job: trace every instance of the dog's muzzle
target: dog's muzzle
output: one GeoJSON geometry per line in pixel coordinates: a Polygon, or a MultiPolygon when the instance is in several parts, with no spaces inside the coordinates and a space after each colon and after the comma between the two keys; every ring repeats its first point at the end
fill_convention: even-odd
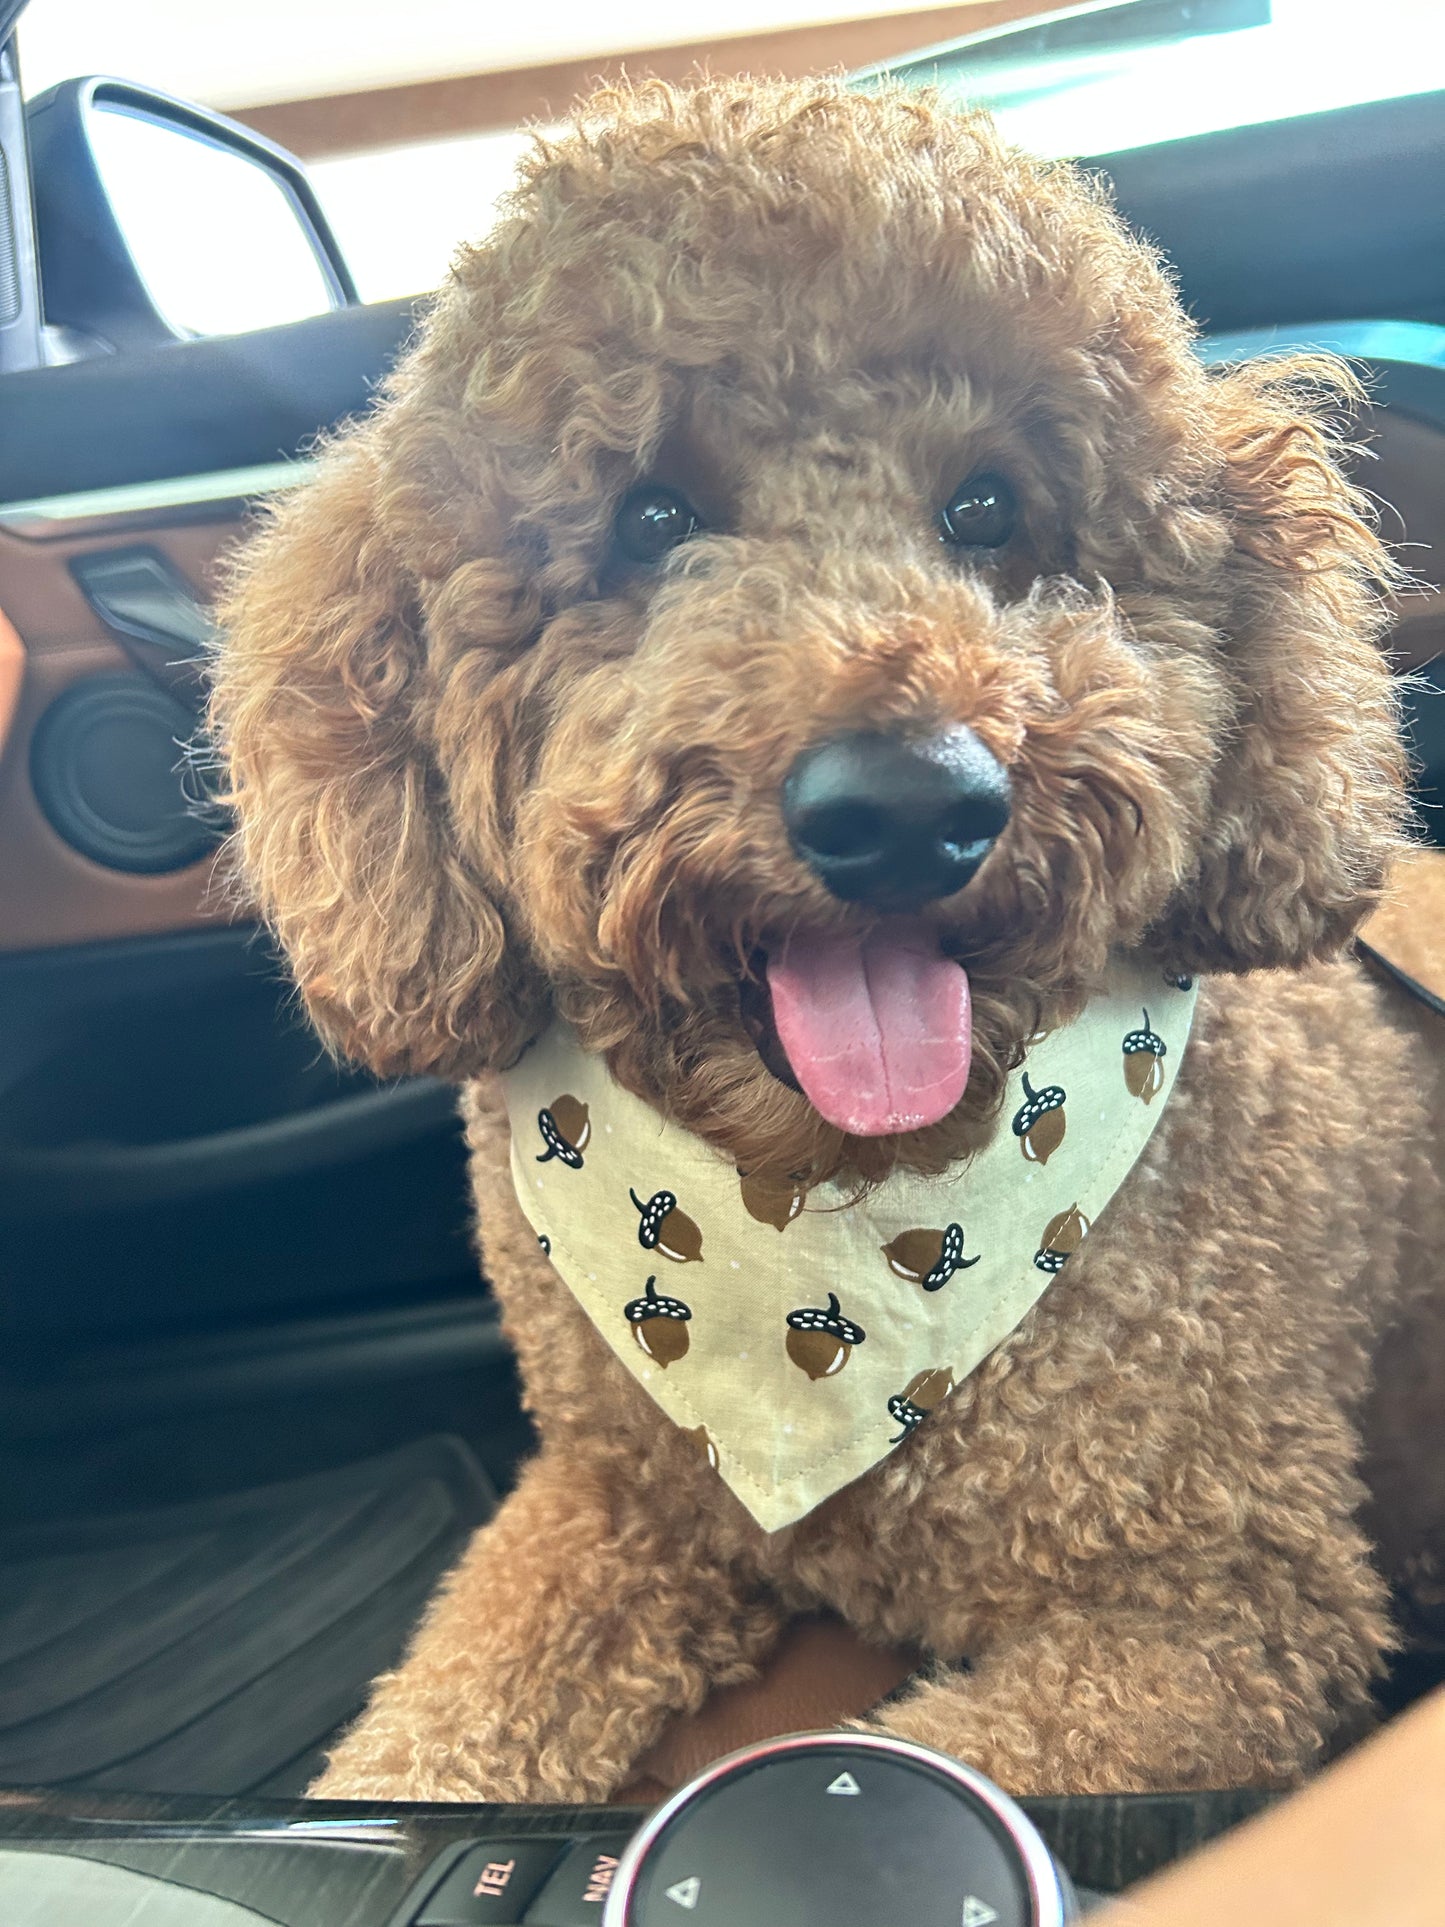
{"type": "Polygon", "coordinates": [[[805,750],[796,760],[783,782],[783,815],[794,851],[835,898],[884,910],[910,910],[957,893],[971,880],[1010,819],[1010,786],[1004,769],[970,728],[958,726],[919,741],[871,731],[846,734],[805,750]]]}

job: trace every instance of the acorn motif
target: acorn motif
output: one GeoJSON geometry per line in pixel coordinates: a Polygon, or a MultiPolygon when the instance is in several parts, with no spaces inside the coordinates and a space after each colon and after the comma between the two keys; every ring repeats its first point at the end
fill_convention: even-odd
{"type": "Polygon", "coordinates": [[[890,1443],[896,1444],[908,1437],[926,1415],[954,1391],[956,1383],[951,1368],[941,1367],[923,1371],[915,1375],[902,1393],[888,1399],[888,1414],[904,1428],[890,1443]]]}
{"type": "Polygon", "coordinates": [[[640,1217],[638,1236],[640,1245],[647,1250],[657,1249],[662,1255],[678,1263],[702,1261],[702,1232],[695,1222],[678,1208],[676,1195],[666,1190],[658,1190],[645,1203],[629,1188],[629,1196],[640,1217]]]}
{"type": "Polygon", "coordinates": [[[808,1190],[794,1178],[764,1171],[746,1172],[739,1170],[741,1200],[749,1215],[756,1221],[774,1226],[780,1233],[802,1212],[808,1190]]]}
{"type": "Polygon", "coordinates": [[[958,1271],[969,1268],[980,1262],[981,1254],[966,1258],[963,1254],[964,1236],[962,1225],[952,1223],[941,1230],[920,1228],[901,1233],[881,1249],[894,1273],[907,1281],[920,1284],[925,1291],[938,1291],[958,1271]]]}
{"type": "Polygon", "coordinates": [[[1066,1131],[1066,1091],[1058,1085],[1048,1085],[1041,1091],[1035,1091],[1025,1070],[1021,1079],[1026,1102],[1012,1119],[1012,1131],[1020,1140],[1022,1153],[1026,1160],[1045,1164],[1062,1142],[1066,1131]]]}
{"type": "Polygon", "coordinates": [[[564,1094],[538,1113],[538,1123],[546,1148],[535,1160],[543,1164],[557,1158],[571,1169],[583,1168],[583,1153],[590,1138],[591,1128],[588,1106],[571,1095],[564,1094]]]}
{"type": "Polygon", "coordinates": [[[804,1307],[787,1314],[786,1350],[791,1360],[813,1380],[834,1376],[847,1364],[853,1347],[864,1342],[866,1334],[862,1328],[841,1315],[838,1297],[830,1291],[826,1308],[804,1307]]]}
{"type": "Polygon", "coordinates": [[[716,1470],[720,1462],[719,1450],[704,1425],[699,1425],[692,1428],[680,1428],[683,1437],[689,1441],[706,1461],[711,1469],[716,1470]]]}
{"type": "Polygon", "coordinates": [[[1167,1051],[1166,1042],[1151,1028],[1148,1012],[1143,1010],[1143,1028],[1130,1031],[1123,1039],[1124,1071],[1126,1084],[1131,1094],[1149,1104],[1164,1084],[1163,1059],[1167,1051]]]}
{"type": "Polygon", "coordinates": [[[1166,985],[1182,992],[1187,992],[1193,989],[1194,983],[1193,977],[1188,973],[1173,971],[1166,967],[1163,972],[1163,980],[1166,985]]]}
{"type": "Polygon", "coordinates": [[[1069,1255],[1079,1247],[1091,1226],[1075,1204],[1051,1218],[1045,1228],[1040,1248],[1035,1254],[1034,1265],[1041,1270],[1052,1274],[1060,1271],[1069,1255]]]}
{"type": "Polygon", "coordinates": [[[681,1299],[657,1294],[655,1276],[649,1276],[645,1285],[645,1296],[629,1302],[624,1308],[624,1315],[632,1326],[634,1337],[640,1348],[663,1369],[687,1353],[690,1341],[686,1325],[692,1316],[691,1308],[681,1299]]]}

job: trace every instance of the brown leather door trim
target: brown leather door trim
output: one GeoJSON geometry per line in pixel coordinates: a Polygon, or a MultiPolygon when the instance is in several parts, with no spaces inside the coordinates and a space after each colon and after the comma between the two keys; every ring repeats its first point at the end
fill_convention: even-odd
{"type": "MultiPolygon", "coordinates": [[[[30,775],[31,741],[40,718],[60,693],[92,675],[139,672],[85,600],[69,572],[70,557],[114,545],[69,531],[43,542],[25,541],[0,528],[0,595],[11,645],[0,635],[0,691],[16,681],[8,735],[0,744],[0,954],[179,931],[227,920],[231,908],[213,884],[209,860],[164,875],[138,875],[106,869],[73,850],[54,830],[39,806],[30,775]]],[[[240,522],[215,515],[208,523],[146,533],[147,539],[205,599],[210,599],[221,557],[240,532],[240,522]]]]}
{"type": "Polygon", "coordinates": [[[36,724],[57,695],[85,677],[128,669],[128,660],[117,646],[105,643],[80,643],[35,654],[30,660],[8,750],[0,761],[0,953],[180,930],[214,920],[225,913],[211,898],[208,860],[165,875],[137,875],[106,869],[69,847],[43,815],[30,780],[29,745],[36,724]]]}

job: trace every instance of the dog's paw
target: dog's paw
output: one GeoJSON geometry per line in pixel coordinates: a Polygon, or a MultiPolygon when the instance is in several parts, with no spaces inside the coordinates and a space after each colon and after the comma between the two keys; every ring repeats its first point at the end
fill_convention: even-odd
{"type": "Polygon", "coordinates": [[[437,1761],[412,1761],[396,1767],[350,1761],[343,1757],[333,1761],[307,1789],[306,1798],[350,1801],[508,1803],[533,1797],[524,1792],[519,1793],[505,1775],[483,1772],[464,1760],[452,1757],[437,1761]]]}
{"type": "Polygon", "coordinates": [[[944,1754],[975,1770],[1009,1793],[1020,1796],[1058,1790],[1053,1784],[1059,1769],[1036,1722],[1012,1708],[1002,1711],[977,1704],[965,1676],[945,1678],[921,1684],[910,1693],[881,1706],[871,1718],[854,1723],[857,1729],[923,1745],[944,1754]]]}
{"type": "Polygon", "coordinates": [[[622,1776],[618,1771],[606,1784],[600,1772],[587,1779],[578,1770],[559,1771],[556,1759],[550,1759],[551,1773],[509,1734],[423,1737],[420,1733],[371,1729],[364,1724],[341,1740],[325,1769],[306,1791],[309,1799],[497,1804],[586,1803],[607,1798],[622,1776]]]}
{"type": "Polygon", "coordinates": [[[385,1773],[349,1768],[343,1765],[332,1765],[307,1787],[305,1797],[311,1799],[358,1801],[400,1801],[415,1800],[425,1797],[415,1790],[415,1781],[407,1774],[385,1773]]]}

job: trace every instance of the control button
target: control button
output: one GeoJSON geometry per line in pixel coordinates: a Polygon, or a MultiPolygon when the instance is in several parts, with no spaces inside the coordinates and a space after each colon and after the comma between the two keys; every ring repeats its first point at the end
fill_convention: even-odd
{"type": "MultiPolygon", "coordinates": [[[[994,1808],[948,1776],[962,1770],[921,1751],[889,1753],[840,1736],[770,1752],[752,1749],[661,1825],[634,1877],[625,1871],[618,1887],[608,1926],[626,1921],[629,1927],[793,1927],[1035,1927],[1063,1918],[1034,1909],[1023,1856],[994,1808]]],[[[535,1919],[552,1927],[552,1917],[538,1910],[535,1919]]],[[[557,1927],[573,1927],[570,1914],[557,1927]]]]}
{"type": "Polygon", "coordinates": [[[626,1843],[625,1838],[585,1840],[574,1845],[524,1916],[528,1927],[597,1927],[626,1843]]]}
{"type": "Polygon", "coordinates": [[[566,1844],[558,1839],[533,1839],[496,1840],[469,1848],[428,1897],[416,1917],[417,1927],[509,1927],[521,1920],[526,1907],[553,1868],[566,1844]]]}

